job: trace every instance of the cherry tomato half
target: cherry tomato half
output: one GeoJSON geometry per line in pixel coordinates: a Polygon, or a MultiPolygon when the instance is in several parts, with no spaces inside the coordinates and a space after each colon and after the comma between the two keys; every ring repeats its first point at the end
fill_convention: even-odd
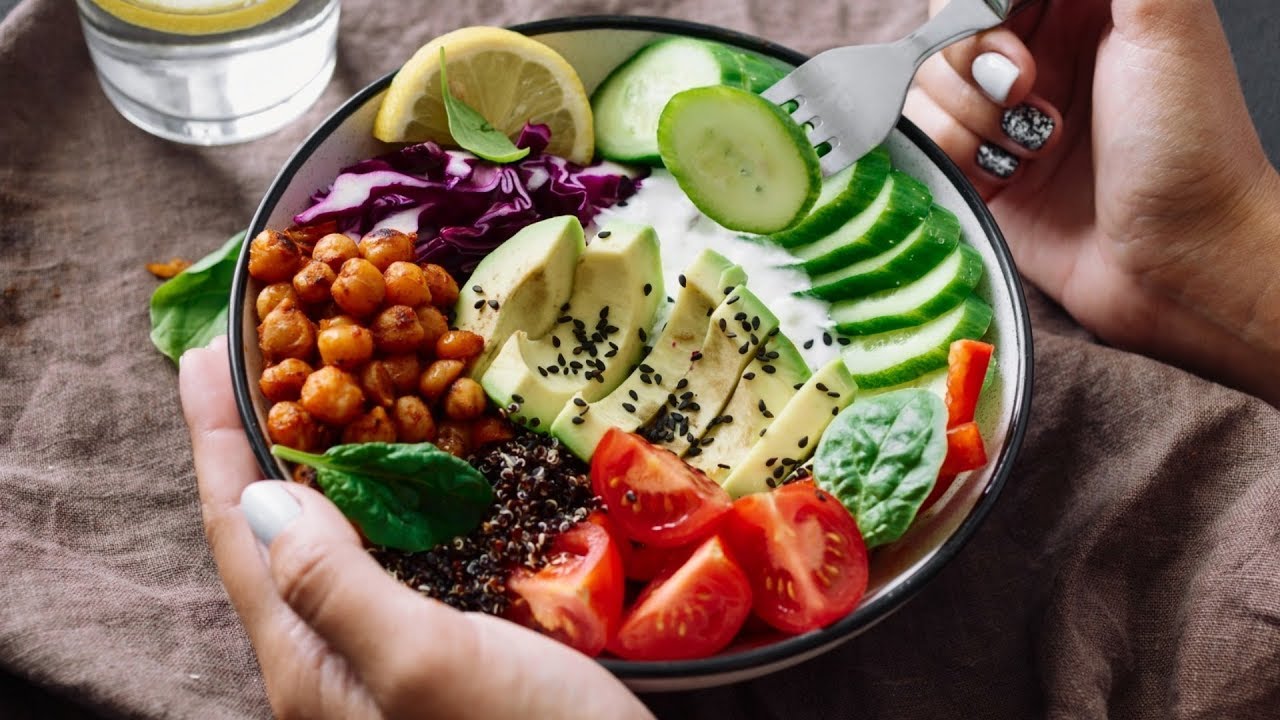
{"type": "Polygon", "coordinates": [[[801,633],[826,626],[851,612],[865,593],[868,580],[868,554],[854,518],[837,499],[808,481],[787,485],[772,492],[749,495],[738,500],[723,527],[723,533],[751,580],[756,615],[772,626],[788,633],[801,633]]]}
{"type": "Polygon", "coordinates": [[[509,579],[507,585],[512,601],[507,614],[507,618],[554,638],[590,656],[599,654],[618,625],[621,617],[625,585],[620,554],[608,531],[600,524],[589,520],[578,524],[555,539],[548,554],[548,565],[536,573],[525,568],[518,568],[509,579]]]}
{"type": "Polygon", "coordinates": [[[610,521],[627,537],[650,547],[667,548],[690,544],[710,535],[718,522],[731,508],[732,501],[726,491],[703,473],[689,466],[669,451],[652,445],[639,436],[613,428],[608,431],[595,450],[591,464],[591,476],[594,493],[604,500],[609,510],[610,521]]]}
{"type": "Polygon", "coordinates": [[[658,548],[644,545],[634,544],[624,556],[624,571],[629,580],[649,582],[670,568],[685,562],[698,546],[694,545],[687,545],[674,548],[658,548]]]}
{"type": "Polygon", "coordinates": [[[746,574],[729,553],[719,535],[715,535],[702,543],[684,563],[658,576],[644,589],[607,648],[623,659],[640,660],[672,660],[702,658],[718,652],[731,642],[749,615],[752,606],[750,585],[746,574]]]}

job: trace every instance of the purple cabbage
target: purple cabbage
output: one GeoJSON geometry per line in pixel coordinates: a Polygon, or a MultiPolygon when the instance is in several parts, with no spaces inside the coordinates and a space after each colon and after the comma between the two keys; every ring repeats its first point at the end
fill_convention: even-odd
{"type": "Polygon", "coordinates": [[[333,220],[342,232],[361,235],[375,229],[388,228],[417,233],[417,260],[442,265],[461,280],[471,273],[480,260],[523,227],[549,217],[573,213],[586,226],[601,210],[633,195],[648,170],[604,162],[584,167],[544,152],[551,134],[545,125],[526,125],[515,144],[530,148],[529,156],[513,164],[497,165],[460,151],[446,150],[431,142],[413,145],[344,168],[329,187],[312,195],[310,206],[293,218],[301,226],[333,220]]]}

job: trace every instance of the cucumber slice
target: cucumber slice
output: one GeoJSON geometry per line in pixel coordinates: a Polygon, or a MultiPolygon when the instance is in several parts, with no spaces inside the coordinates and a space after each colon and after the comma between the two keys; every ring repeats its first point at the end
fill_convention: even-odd
{"type": "Polygon", "coordinates": [[[623,162],[662,165],[656,136],[659,117],[668,100],[678,92],[696,87],[726,85],[760,93],[776,82],[791,69],[779,61],[718,43],[690,38],[671,38],[646,46],[617,68],[604,80],[592,97],[597,149],[604,158],[623,162]]]}
{"type": "Polygon", "coordinates": [[[924,221],[932,206],[931,192],[920,182],[900,171],[893,171],[879,197],[862,213],[823,239],[793,250],[793,254],[803,261],[800,266],[811,275],[839,270],[852,263],[875,256],[892,248],[903,240],[924,221]]]}
{"type": "Polygon", "coordinates": [[[872,258],[851,264],[837,271],[819,274],[811,279],[811,287],[801,293],[832,302],[863,297],[873,293],[898,287],[917,280],[953,252],[959,242],[961,228],[955,215],[944,208],[935,205],[923,224],[903,241],[889,250],[872,258]]]}
{"type": "Polygon", "coordinates": [[[873,150],[852,166],[825,180],[814,208],[807,217],[794,227],[771,236],[773,242],[783,248],[792,248],[811,243],[834,232],[847,221],[865,210],[876,199],[888,178],[892,166],[887,149],[882,146],[873,150]]]}
{"type": "Polygon", "coordinates": [[[841,355],[859,387],[866,389],[892,386],[911,381],[929,372],[946,366],[950,344],[956,340],[981,338],[989,326],[993,316],[993,309],[976,295],[970,295],[952,310],[923,325],[854,339],[841,355]]]}
{"type": "Polygon", "coordinates": [[[781,108],[749,91],[722,86],[688,89],[674,96],[663,111],[658,124],[658,143],[663,160],[681,188],[699,210],[727,229],[765,235],[786,229],[804,217],[818,196],[822,179],[817,155],[803,129],[781,108]]]}
{"type": "Polygon", "coordinates": [[[838,302],[832,306],[831,317],[838,332],[854,336],[869,335],[919,325],[953,308],[969,295],[982,277],[984,267],[981,255],[968,245],[958,245],[953,252],[933,269],[917,280],[899,288],[880,292],[863,298],[838,302]]]}

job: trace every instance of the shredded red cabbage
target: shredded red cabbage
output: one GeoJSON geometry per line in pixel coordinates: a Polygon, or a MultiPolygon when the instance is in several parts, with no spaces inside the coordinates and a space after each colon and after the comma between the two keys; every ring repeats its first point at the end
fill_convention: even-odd
{"type": "Polygon", "coordinates": [[[429,141],[345,167],[329,187],[312,195],[310,206],[293,218],[299,226],[334,220],[342,232],[362,234],[382,227],[417,233],[417,260],[438,263],[457,276],[465,278],[482,258],[525,226],[552,216],[575,214],[585,226],[602,210],[633,195],[648,170],[604,162],[584,167],[544,152],[551,135],[546,125],[527,125],[515,144],[532,150],[528,156],[515,164],[497,165],[460,151],[446,150],[429,141]]]}

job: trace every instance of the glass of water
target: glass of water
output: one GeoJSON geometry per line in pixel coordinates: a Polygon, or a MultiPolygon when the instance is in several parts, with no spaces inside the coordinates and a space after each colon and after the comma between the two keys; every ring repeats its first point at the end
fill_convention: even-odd
{"type": "Polygon", "coordinates": [[[120,113],[137,126],[159,137],[190,144],[215,145],[240,142],[264,136],[286,125],[312,105],[328,84],[334,67],[340,0],[76,0],[87,44],[103,90],[120,113]]]}

